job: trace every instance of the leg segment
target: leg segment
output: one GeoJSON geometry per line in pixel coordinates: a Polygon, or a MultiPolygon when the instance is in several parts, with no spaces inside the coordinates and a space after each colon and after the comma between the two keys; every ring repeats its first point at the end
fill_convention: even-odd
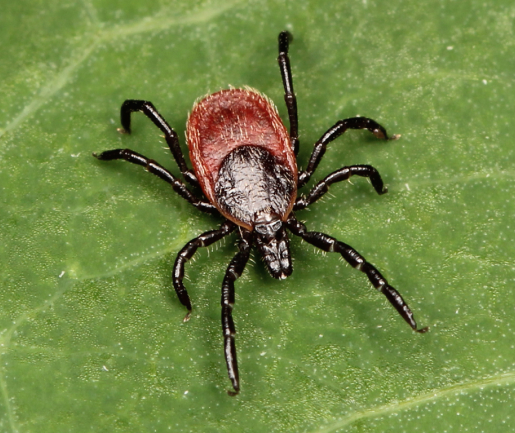
{"type": "Polygon", "coordinates": [[[232,232],[237,225],[227,220],[221,225],[220,229],[206,232],[195,238],[187,243],[178,254],[175,261],[173,272],[173,286],[181,303],[188,309],[188,312],[184,319],[185,322],[189,320],[192,308],[189,296],[183,284],[185,263],[193,256],[199,247],[206,247],[221,239],[232,232]]]}
{"type": "Polygon", "coordinates": [[[373,265],[366,261],[358,252],[348,245],[320,232],[308,232],[305,225],[295,219],[292,213],[287,222],[287,226],[295,235],[299,236],[307,242],[327,252],[335,252],[340,253],[345,260],[352,266],[366,274],[373,286],[379,291],[385,295],[388,300],[409,325],[417,332],[422,333],[427,331],[428,327],[418,329],[416,322],[410,309],[397,290],[388,284],[386,280],[373,265]]]}
{"type": "Polygon", "coordinates": [[[296,97],[294,92],[289,58],[288,54],[289,44],[293,39],[291,33],[284,31],[279,34],[278,40],[279,46],[279,52],[278,61],[281,73],[285,93],[284,97],[289,116],[291,144],[295,155],[297,155],[299,150],[298,127],[298,121],[296,97]]]}
{"type": "Polygon", "coordinates": [[[334,183],[349,179],[351,176],[356,175],[369,178],[376,192],[381,195],[387,192],[387,188],[385,187],[381,178],[377,170],[373,167],[369,165],[357,165],[355,166],[344,167],[330,174],[313,188],[306,197],[299,197],[296,201],[294,207],[295,211],[305,208],[319,199],[329,190],[329,186],[334,183]]]}
{"type": "Polygon", "coordinates": [[[121,121],[123,128],[118,131],[131,134],[131,113],[137,111],[141,111],[165,134],[165,138],[170,149],[178,165],[181,172],[186,180],[191,184],[197,186],[199,185],[195,175],[191,170],[187,168],[183,154],[180,148],[178,137],[176,133],[169,125],[164,118],[160,115],[151,102],[140,100],[126,100],[121,107],[121,121]]]}
{"type": "Polygon", "coordinates": [[[239,251],[232,260],[228,267],[223,281],[221,301],[222,311],[221,317],[224,340],[224,351],[228,374],[234,390],[228,391],[229,395],[233,396],[239,393],[240,388],[235,341],[235,334],[236,332],[232,316],[232,312],[235,300],[235,294],[234,283],[240,276],[243,272],[249,258],[252,241],[252,233],[242,228],[241,233],[242,237],[239,244],[239,251]]]}
{"type": "MultiPolygon", "coordinates": [[[[377,138],[384,139],[389,139],[386,130],[372,119],[361,117],[357,117],[338,121],[334,126],[333,126],[316,142],[306,170],[299,173],[298,187],[300,188],[307,183],[319,164],[326,150],[326,145],[341,135],[348,129],[367,129],[374,134],[377,138]]],[[[400,136],[395,135],[390,138],[395,139],[400,136]]]]}
{"type": "Polygon", "coordinates": [[[183,182],[177,178],[154,160],[145,157],[129,149],[114,149],[105,151],[100,154],[93,153],[93,156],[100,160],[111,160],[122,159],[135,164],[143,166],[149,172],[156,175],[170,184],[172,187],[178,194],[200,210],[210,213],[214,213],[217,211],[216,207],[209,203],[200,200],[191,193],[183,182]]]}

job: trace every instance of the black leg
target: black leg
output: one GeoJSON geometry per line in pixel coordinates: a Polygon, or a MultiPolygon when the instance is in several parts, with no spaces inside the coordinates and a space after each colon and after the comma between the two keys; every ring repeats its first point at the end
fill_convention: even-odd
{"type": "MultiPolygon", "coordinates": [[[[298,180],[298,188],[300,188],[307,183],[319,164],[326,150],[327,144],[341,135],[348,129],[367,129],[371,132],[378,138],[389,140],[386,130],[374,120],[362,117],[357,117],[338,121],[334,126],[333,126],[316,142],[306,170],[299,172],[298,180]]],[[[395,135],[390,138],[393,139],[397,139],[399,135],[395,135]]]]}
{"type": "Polygon", "coordinates": [[[241,229],[241,239],[239,243],[239,251],[232,260],[227,269],[223,280],[221,301],[222,311],[221,317],[224,340],[224,351],[228,374],[234,390],[228,391],[228,394],[233,396],[239,393],[240,387],[235,341],[235,334],[236,332],[232,316],[232,312],[235,300],[235,292],[234,283],[242,274],[248,261],[252,244],[252,233],[244,229],[241,229]]]}
{"type": "Polygon", "coordinates": [[[422,333],[427,331],[428,327],[418,329],[416,322],[410,309],[397,290],[388,284],[386,280],[373,265],[366,261],[358,252],[348,245],[320,232],[308,232],[305,225],[295,219],[292,213],[287,222],[287,226],[295,235],[299,236],[307,242],[327,252],[335,252],[340,254],[350,265],[366,274],[373,286],[379,291],[385,295],[388,300],[409,325],[417,332],[422,333]]]}
{"type": "Polygon", "coordinates": [[[216,207],[209,203],[200,200],[191,193],[183,182],[181,181],[155,161],[145,157],[129,149],[115,149],[105,151],[100,154],[93,153],[93,156],[100,160],[111,160],[122,159],[135,164],[145,167],[145,169],[151,173],[156,175],[170,184],[172,187],[178,194],[200,210],[209,213],[216,213],[217,211],[216,207]]]}
{"type": "Polygon", "coordinates": [[[369,165],[357,165],[355,166],[344,167],[330,174],[313,188],[306,197],[303,196],[298,198],[295,203],[293,210],[297,211],[305,208],[319,199],[329,190],[329,186],[334,183],[349,179],[351,176],[356,175],[369,178],[376,192],[381,195],[387,192],[387,188],[385,187],[378,171],[373,167],[369,165]]]}
{"type": "Polygon", "coordinates": [[[295,155],[297,155],[299,150],[298,127],[298,121],[296,97],[294,92],[289,58],[288,53],[289,44],[293,39],[291,33],[284,31],[279,34],[278,43],[279,41],[279,52],[278,61],[281,73],[285,94],[284,99],[288,111],[290,127],[290,137],[293,150],[295,155]]]}
{"type": "Polygon", "coordinates": [[[228,220],[227,220],[221,225],[220,229],[206,232],[188,242],[181,250],[178,254],[175,261],[173,272],[173,286],[181,303],[188,309],[188,312],[184,319],[185,322],[189,320],[192,308],[189,296],[183,284],[185,263],[191,259],[199,247],[206,247],[221,239],[232,232],[235,229],[236,225],[228,220]]]}
{"type": "Polygon", "coordinates": [[[121,107],[121,121],[123,128],[118,130],[122,133],[131,133],[131,113],[137,111],[141,111],[165,134],[165,138],[170,149],[178,165],[181,172],[186,180],[192,185],[199,186],[198,181],[192,170],[188,169],[182,152],[180,148],[178,137],[176,133],[159,113],[155,108],[151,102],[142,100],[125,100],[121,107]]]}

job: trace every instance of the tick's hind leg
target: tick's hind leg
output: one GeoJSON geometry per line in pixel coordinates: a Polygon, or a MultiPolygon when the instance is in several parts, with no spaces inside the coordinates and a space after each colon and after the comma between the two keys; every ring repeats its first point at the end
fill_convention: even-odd
{"type": "Polygon", "coordinates": [[[306,170],[299,172],[298,179],[298,189],[307,183],[319,164],[326,150],[326,145],[344,133],[347,129],[367,129],[378,138],[383,139],[397,139],[400,135],[395,135],[389,138],[385,129],[385,128],[373,120],[363,117],[356,117],[338,121],[338,122],[325,132],[323,136],[316,142],[306,170]]]}
{"type": "Polygon", "coordinates": [[[177,255],[173,270],[173,286],[181,303],[189,310],[183,321],[189,320],[192,308],[189,296],[183,284],[185,263],[191,259],[199,247],[206,247],[221,239],[232,232],[235,229],[236,225],[228,220],[226,220],[218,230],[208,231],[193,239],[186,244],[177,255]]]}
{"type": "Polygon", "coordinates": [[[232,312],[235,300],[235,292],[234,283],[242,274],[249,258],[252,241],[252,234],[245,229],[241,229],[241,233],[242,237],[239,243],[239,251],[232,260],[227,269],[223,280],[221,301],[222,311],[221,317],[224,340],[224,351],[228,374],[232,384],[234,391],[228,391],[228,394],[233,396],[239,393],[240,387],[235,341],[235,334],[236,332],[232,316],[232,312]]]}
{"type": "Polygon", "coordinates": [[[286,106],[288,111],[290,127],[290,137],[294,154],[297,155],[299,150],[298,127],[298,121],[296,97],[294,91],[290,63],[288,54],[289,44],[292,39],[291,33],[284,31],[279,34],[278,41],[279,54],[278,59],[280,69],[285,93],[284,97],[286,106]]]}
{"type": "Polygon", "coordinates": [[[165,134],[165,138],[170,149],[178,165],[181,172],[186,180],[192,185],[199,186],[198,181],[192,170],[188,169],[180,146],[177,134],[155,108],[151,102],[142,100],[125,100],[121,107],[121,121],[123,128],[118,130],[122,133],[131,133],[131,113],[137,111],[141,111],[165,134]]]}
{"type": "Polygon", "coordinates": [[[428,327],[418,329],[416,322],[410,309],[397,290],[388,284],[386,280],[373,265],[366,261],[358,252],[348,245],[320,232],[308,232],[305,225],[296,220],[292,213],[287,222],[287,226],[295,235],[299,236],[307,242],[327,252],[335,252],[340,253],[345,260],[352,266],[366,274],[373,286],[379,291],[385,295],[388,300],[409,325],[417,332],[422,333],[427,331],[428,327]]]}

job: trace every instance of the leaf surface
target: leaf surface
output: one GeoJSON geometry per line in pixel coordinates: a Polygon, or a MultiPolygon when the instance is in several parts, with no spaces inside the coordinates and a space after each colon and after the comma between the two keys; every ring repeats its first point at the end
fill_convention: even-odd
{"type": "Polygon", "coordinates": [[[513,29],[515,7],[511,2],[397,1],[332,2],[327,0],[288,2],[196,1],[148,2],[105,0],[77,2],[3,2],[0,18],[0,95],[1,278],[0,305],[0,430],[7,432],[159,432],[306,431],[310,432],[505,431],[514,430],[515,252],[515,154],[513,142],[515,49],[513,29]],[[254,86],[275,101],[284,120],[287,116],[277,63],[277,33],[286,28],[295,35],[290,52],[299,110],[301,141],[299,165],[305,167],[314,142],[338,119],[359,115],[373,118],[402,139],[383,143],[364,131],[351,131],[332,143],[309,186],[343,165],[370,164],[378,168],[390,191],[379,197],[363,178],[333,186],[326,199],[297,214],[312,230],[323,231],[357,248],[404,295],[421,326],[431,326],[427,335],[414,334],[383,297],[371,288],[365,276],[332,255],[317,254],[312,247],[293,238],[294,274],[284,282],[269,278],[258,255],[237,283],[235,316],[242,394],[229,398],[220,327],[220,288],[226,266],[236,252],[234,235],[188,264],[186,283],[195,309],[189,323],[181,323],[185,313],[170,285],[174,257],[188,240],[219,225],[222,219],[199,213],[161,181],[130,163],[95,161],[91,152],[127,147],[156,160],[179,176],[159,131],[142,115],[134,113],[132,136],[118,135],[120,105],[126,98],[151,100],[183,140],[188,111],[197,97],[230,86],[254,86]]]}

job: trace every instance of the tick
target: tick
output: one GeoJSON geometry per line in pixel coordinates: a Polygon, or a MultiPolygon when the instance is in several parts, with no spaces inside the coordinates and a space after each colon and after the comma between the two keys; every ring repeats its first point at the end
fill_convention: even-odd
{"type": "Polygon", "coordinates": [[[173,270],[173,285],[179,299],[188,311],[183,321],[189,320],[192,308],[189,296],[183,282],[185,265],[200,247],[207,247],[235,231],[239,236],[238,251],[228,266],[222,283],[221,314],[225,359],[232,388],[228,393],[235,396],[240,390],[240,385],[235,342],[235,327],[232,315],[235,299],[235,282],[243,272],[253,246],[257,247],[271,276],[277,279],[285,279],[293,272],[288,232],[324,251],[338,253],[352,266],[364,273],[375,288],[383,294],[414,331],[425,332],[427,328],[419,329],[410,309],[397,290],[390,285],[380,272],[352,247],[326,234],[309,230],[293,213],[304,209],[321,198],[332,184],[346,180],[355,175],[368,178],[378,195],[388,192],[377,170],[369,165],[357,165],[345,166],[335,171],[316,184],[306,195],[297,196],[297,191],[308,182],[318,166],[326,150],[326,146],[349,129],[367,129],[379,139],[389,140],[386,129],[370,118],[357,117],[340,120],[327,130],[315,144],[306,169],[298,171],[296,159],[299,147],[297,105],[293,85],[288,51],[292,36],[287,32],[280,32],[278,40],[279,52],[278,61],[281,74],[289,120],[289,132],[284,125],[273,102],[252,88],[223,90],[207,96],[195,103],[187,123],[187,141],[193,170],[188,168],[176,133],[150,102],[141,100],[126,100],[121,107],[121,133],[131,133],[131,112],[141,111],[163,132],[171,152],[186,182],[196,190],[200,188],[204,196],[198,196],[186,184],[155,161],[128,149],[115,149],[92,155],[101,160],[122,159],[141,166],[170,184],[173,190],[202,212],[221,214],[225,219],[218,229],[205,232],[188,242],[177,255],[173,270]]]}

